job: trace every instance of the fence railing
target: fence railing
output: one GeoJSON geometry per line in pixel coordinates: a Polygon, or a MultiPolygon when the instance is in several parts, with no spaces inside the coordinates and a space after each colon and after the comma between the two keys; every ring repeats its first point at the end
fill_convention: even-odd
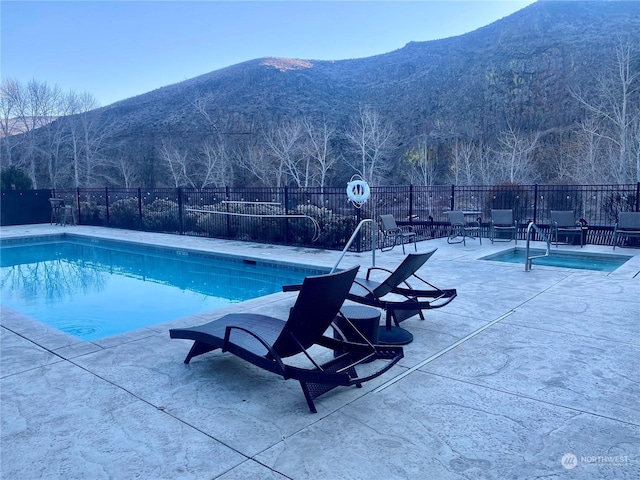
{"type": "MultiPolygon", "coordinates": [[[[483,228],[488,231],[491,209],[513,209],[515,218],[523,227],[531,220],[543,229],[548,228],[551,210],[570,210],[589,227],[586,238],[588,243],[605,244],[610,242],[619,211],[640,211],[640,183],[623,185],[524,185],[468,186],[411,186],[371,187],[371,199],[358,209],[347,200],[346,189],[337,187],[234,188],[230,187],[198,189],[184,188],[148,189],[101,188],[59,189],[51,191],[2,191],[2,224],[38,223],[49,216],[48,196],[59,198],[75,208],[79,224],[188,235],[342,250],[359,221],[366,218],[377,218],[381,213],[393,214],[399,224],[411,225],[421,239],[442,237],[448,233],[448,210],[469,210],[478,212],[483,228]],[[27,204],[34,221],[20,215],[20,221],[5,222],[5,218],[18,218],[13,212],[24,211],[27,204]],[[29,192],[40,199],[29,203],[29,192]]],[[[351,248],[360,251],[371,249],[371,234],[366,228],[351,248]]]]}

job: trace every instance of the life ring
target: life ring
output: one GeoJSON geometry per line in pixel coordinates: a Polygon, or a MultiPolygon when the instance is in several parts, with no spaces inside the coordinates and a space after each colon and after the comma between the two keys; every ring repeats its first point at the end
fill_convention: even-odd
{"type": "Polygon", "coordinates": [[[370,196],[370,188],[368,184],[363,180],[353,180],[347,183],[347,196],[349,200],[355,204],[363,205],[369,198],[370,196]]]}

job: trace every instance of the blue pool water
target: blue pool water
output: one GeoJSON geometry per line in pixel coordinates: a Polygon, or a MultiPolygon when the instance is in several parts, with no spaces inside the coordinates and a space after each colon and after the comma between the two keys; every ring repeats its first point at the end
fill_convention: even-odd
{"type": "Polygon", "coordinates": [[[326,273],[316,269],[264,263],[233,257],[217,257],[201,253],[132,245],[122,242],[64,239],[65,240],[10,243],[2,242],[0,259],[1,304],[84,340],[93,340],[153,325],[281,291],[282,285],[300,283],[305,276],[326,273]]]}
{"type": "MultiPolygon", "coordinates": [[[[552,250],[550,256],[533,259],[533,265],[542,265],[576,269],[590,270],[608,272],[612,272],[633,257],[624,255],[587,253],[577,252],[556,252],[552,250]]],[[[525,259],[525,248],[516,248],[483,257],[480,259],[511,263],[521,263],[524,267],[525,259]]],[[[530,249],[530,256],[544,255],[545,250],[539,249],[530,249]]]]}

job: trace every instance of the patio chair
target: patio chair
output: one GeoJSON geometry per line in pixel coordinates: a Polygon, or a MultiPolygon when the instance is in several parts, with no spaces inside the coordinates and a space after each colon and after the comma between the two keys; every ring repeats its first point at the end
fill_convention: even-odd
{"type": "Polygon", "coordinates": [[[379,267],[370,267],[364,280],[357,277],[347,296],[347,300],[385,310],[386,314],[385,329],[380,331],[380,338],[382,343],[409,343],[413,337],[398,330],[401,322],[416,315],[424,320],[423,310],[439,308],[446,306],[457,296],[457,291],[453,289],[441,289],[431,284],[416,274],[417,270],[422,267],[437,249],[421,254],[409,254],[394,271],[379,267]],[[386,278],[381,282],[370,279],[371,274],[376,271],[381,271],[387,274],[386,278]],[[414,288],[408,281],[417,282],[420,288],[414,288]]]}
{"type": "MultiPolygon", "coordinates": [[[[385,329],[380,331],[380,343],[401,344],[410,343],[412,337],[398,330],[400,322],[417,315],[424,321],[422,310],[440,308],[450,303],[457,295],[457,291],[453,289],[439,289],[420,277],[416,273],[438,249],[436,248],[427,252],[418,254],[409,254],[394,271],[379,267],[370,267],[367,271],[366,278],[356,278],[346,298],[351,301],[360,304],[385,310],[386,314],[385,329]],[[386,278],[381,281],[371,280],[371,274],[375,271],[385,272],[386,278]],[[419,286],[427,288],[414,289],[408,280],[417,281],[419,286]]],[[[301,285],[288,285],[283,287],[283,291],[295,291],[300,289],[301,285]]]]}
{"type": "Polygon", "coordinates": [[[76,225],[76,219],[74,210],[71,205],[66,205],[61,208],[60,217],[60,224],[64,226],[68,225],[76,225]]]}
{"type": "Polygon", "coordinates": [[[550,231],[552,240],[555,237],[555,245],[558,246],[559,236],[563,236],[572,237],[579,236],[581,249],[584,243],[584,238],[582,224],[576,221],[573,211],[552,211],[550,212],[551,218],[551,226],[550,231]]]}
{"type": "Polygon", "coordinates": [[[51,220],[50,222],[53,226],[54,222],[57,226],[61,221],[62,212],[65,207],[63,199],[59,198],[48,198],[51,206],[51,220]]]}
{"type": "MultiPolygon", "coordinates": [[[[299,381],[311,412],[316,413],[314,399],[338,386],[360,386],[364,382],[375,378],[388,370],[403,357],[402,347],[376,346],[366,342],[358,343],[326,336],[325,332],[336,318],[356,275],[358,267],[337,273],[304,278],[297,298],[286,321],[261,314],[242,313],[226,315],[219,319],[196,327],[170,329],[170,337],[193,340],[193,344],[184,362],[188,364],[193,357],[218,349],[232,354],[258,367],[281,376],[284,380],[291,379],[299,381]],[[334,358],[332,352],[326,356],[329,360],[321,364],[319,358],[313,358],[310,348],[316,345],[343,352],[334,358]],[[356,370],[356,366],[375,359],[387,360],[379,369],[372,372],[368,370],[366,376],[360,377],[356,370]],[[301,366],[300,357],[306,357],[310,363],[309,369],[301,366]],[[285,358],[299,356],[294,364],[285,363],[285,358]]],[[[322,350],[314,349],[314,355],[322,354],[322,350]]]]}
{"type": "Polygon", "coordinates": [[[489,235],[492,243],[499,241],[508,241],[515,240],[515,244],[517,245],[517,223],[514,221],[512,209],[492,209],[491,211],[490,234],[489,235]],[[500,238],[500,233],[505,232],[509,233],[509,238],[500,238]]]}
{"type": "Polygon", "coordinates": [[[619,239],[623,237],[630,238],[640,238],[640,212],[620,212],[618,215],[618,221],[615,226],[613,237],[613,250],[617,245],[619,239]]]}
{"type": "Polygon", "coordinates": [[[413,242],[415,251],[417,252],[416,239],[416,233],[411,230],[411,227],[405,226],[399,227],[393,215],[389,214],[380,215],[382,226],[383,243],[382,241],[381,251],[388,251],[393,249],[399,241],[402,244],[403,254],[405,253],[405,243],[413,242]]]}
{"type": "Polygon", "coordinates": [[[477,237],[482,245],[481,236],[481,224],[477,221],[466,221],[465,216],[463,211],[447,211],[450,223],[450,226],[447,241],[447,243],[463,243],[466,247],[466,237],[475,238],[477,234],[477,237]],[[462,240],[454,240],[458,237],[462,237],[462,240]]]}

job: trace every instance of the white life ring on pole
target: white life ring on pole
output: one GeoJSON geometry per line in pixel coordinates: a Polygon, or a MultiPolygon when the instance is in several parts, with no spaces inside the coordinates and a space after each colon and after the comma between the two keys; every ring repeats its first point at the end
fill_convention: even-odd
{"type": "Polygon", "coordinates": [[[366,181],[362,180],[351,180],[347,185],[347,196],[349,201],[353,202],[354,205],[358,207],[362,206],[370,197],[370,188],[366,181]]]}

